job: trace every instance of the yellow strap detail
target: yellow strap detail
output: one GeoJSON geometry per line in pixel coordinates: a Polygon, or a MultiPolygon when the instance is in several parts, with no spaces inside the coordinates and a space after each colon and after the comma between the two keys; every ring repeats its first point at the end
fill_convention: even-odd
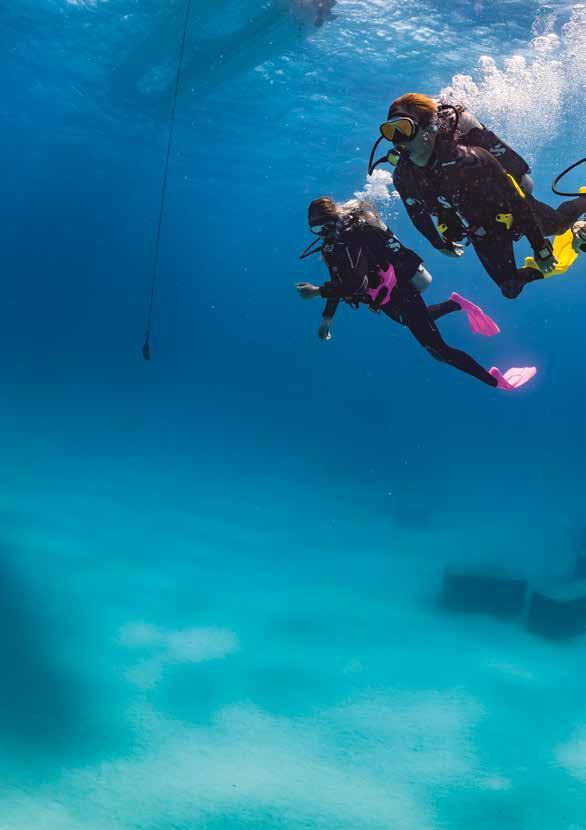
{"type": "Polygon", "coordinates": [[[505,225],[507,230],[511,230],[513,222],[513,216],[510,212],[505,214],[501,213],[496,216],[496,221],[505,225]]]}
{"type": "Polygon", "coordinates": [[[507,173],[508,178],[510,179],[514,186],[517,192],[521,197],[525,199],[526,195],[523,191],[520,186],[515,179],[510,173],[507,173]]]}
{"type": "MultiPolygon", "coordinates": [[[[513,223],[513,214],[509,213],[501,213],[496,216],[496,221],[505,225],[507,230],[511,230],[513,223]]],[[[521,188],[513,176],[509,173],[506,173],[508,177],[517,191],[518,195],[525,199],[526,195],[521,188]]]]}
{"type": "Polygon", "coordinates": [[[441,235],[442,235],[447,231],[448,227],[448,225],[446,224],[439,224],[438,226],[438,230],[441,235]]]}

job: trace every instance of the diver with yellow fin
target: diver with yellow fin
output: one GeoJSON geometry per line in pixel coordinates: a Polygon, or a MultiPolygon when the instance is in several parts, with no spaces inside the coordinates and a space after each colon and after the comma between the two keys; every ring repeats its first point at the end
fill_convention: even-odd
{"type": "Polygon", "coordinates": [[[567,270],[569,258],[558,261],[548,236],[562,235],[577,225],[581,215],[586,212],[586,189],[555,209],[533,198],[529,166],[520,156],[462,107],[438,103],[428,96],[409,92],[392,102],[385,122],[380,127],[381,136],[372,149],[369,164],[369,173],[386,160],[395,165],[394,183],[413,223],[435,248],[446,256],[459,257],[463,252],[462,242],[472,245],[488,274],[497,284],[505,297],[516,298],[527,284],[553,274],[556,268],[567,270]],[[514,243],[523,237],[527,238],[534,252],[533,260],[537,267],[516,267],[514,243]],[[392,151],[375,161],[376,151],[383,139],[392,143],[392,151]]]}

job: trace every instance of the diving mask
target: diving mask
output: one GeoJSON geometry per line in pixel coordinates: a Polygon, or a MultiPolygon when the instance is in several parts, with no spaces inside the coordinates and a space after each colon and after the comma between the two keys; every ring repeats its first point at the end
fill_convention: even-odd
{"type": "Polygon", "coordinates": [[[368,171],[370,176],[380,164],[387,162],[392,166],[397,166],[402,152],[408,153],[406,145],[416,137],[420,126],[409,116],[403,113],[394,113],[390,112],[386,120],[379,128],[381,135],[372,148],[369,160],[368,171]],[[387,139],[394,145],[392,149],[375,161],[375,155],[380,144],[387,139]]]}
{"type": "Polygon", "coordinates": [[[321,221],[318,216],[309,226],[311,233],[318,237],[309,244],[299,256],[300,259],[304,259],[316,253],[320,253],[326,250],[331,250],[335,243],[335,239],[337,228],[337,222],[328,217],[321,221]]]}
{"type": "Polygon", "coordinates": [[[406,115],[400,113],[389,117],[387,121],[380,125],[380,132],[382,137],[395,144],[411,141],[416,135],[418,131],[418,125],[413,119],[406,115]]]}
{"type": "Polygon", "coordinates": [[[332,236],[335,234],[336,226],[336,221],[329,218],[320,221],[319,218],[309,225],[311,233],[317,236],[324,237],[332,236]]]}

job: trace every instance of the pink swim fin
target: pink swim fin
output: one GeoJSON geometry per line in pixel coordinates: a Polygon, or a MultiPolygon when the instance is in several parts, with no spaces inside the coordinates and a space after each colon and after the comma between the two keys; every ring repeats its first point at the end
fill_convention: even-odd
{"type": "Polygon", "coordinates": [[[455,292],[451,294],[450,299],[461,307],[466,314],[471,328],[475,333],[488,337],[494,336],[500,333],[500,327],[478,306],[455,292]]]}
{"type": "Polygon", "coordinates": [[[497,388],[508,391],[512,391],[522,386],[530,380],[536,375],[537,371],[536,367],[511,368],[503,374],[498,368],[492,367],[489,371],[490,375],[497,380],[497,388]]]}

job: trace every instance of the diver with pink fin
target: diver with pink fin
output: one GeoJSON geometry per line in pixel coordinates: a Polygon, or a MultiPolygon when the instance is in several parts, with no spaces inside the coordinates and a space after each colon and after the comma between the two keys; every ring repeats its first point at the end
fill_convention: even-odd
{"type": "Polygon", "coordinates": [[[318,333],[321,340],[330,340],[332,320],[341,301],[357,308],[365,304],[371,311],[380,312],[409,329],[418,342],[436,359],[453,366],[492,387],[511,391],[527,383],[536,373],[536,367],[512,368],[503,373],[495,367],[487,370],[465,352],[449,346],[441,336],[435,321],[454,312],[463,310],[474,333],[489,337],[500,333],[497,324],[476,304],[454,292],[447,301],[428,307],[421,295],[431,283],[431,277],[417,254],[404,246],[382,221],[373,206],[359,199],[337,204],[330,197],[321,197],[311,202],[308,212],[309,229],[318,237],[299,256],[303,259],[319,252],[329,270],[331,280],[320,286],[305,282],[296,284],[298,293],[302,299],[324,298],[326,303],[318,333]]]}

